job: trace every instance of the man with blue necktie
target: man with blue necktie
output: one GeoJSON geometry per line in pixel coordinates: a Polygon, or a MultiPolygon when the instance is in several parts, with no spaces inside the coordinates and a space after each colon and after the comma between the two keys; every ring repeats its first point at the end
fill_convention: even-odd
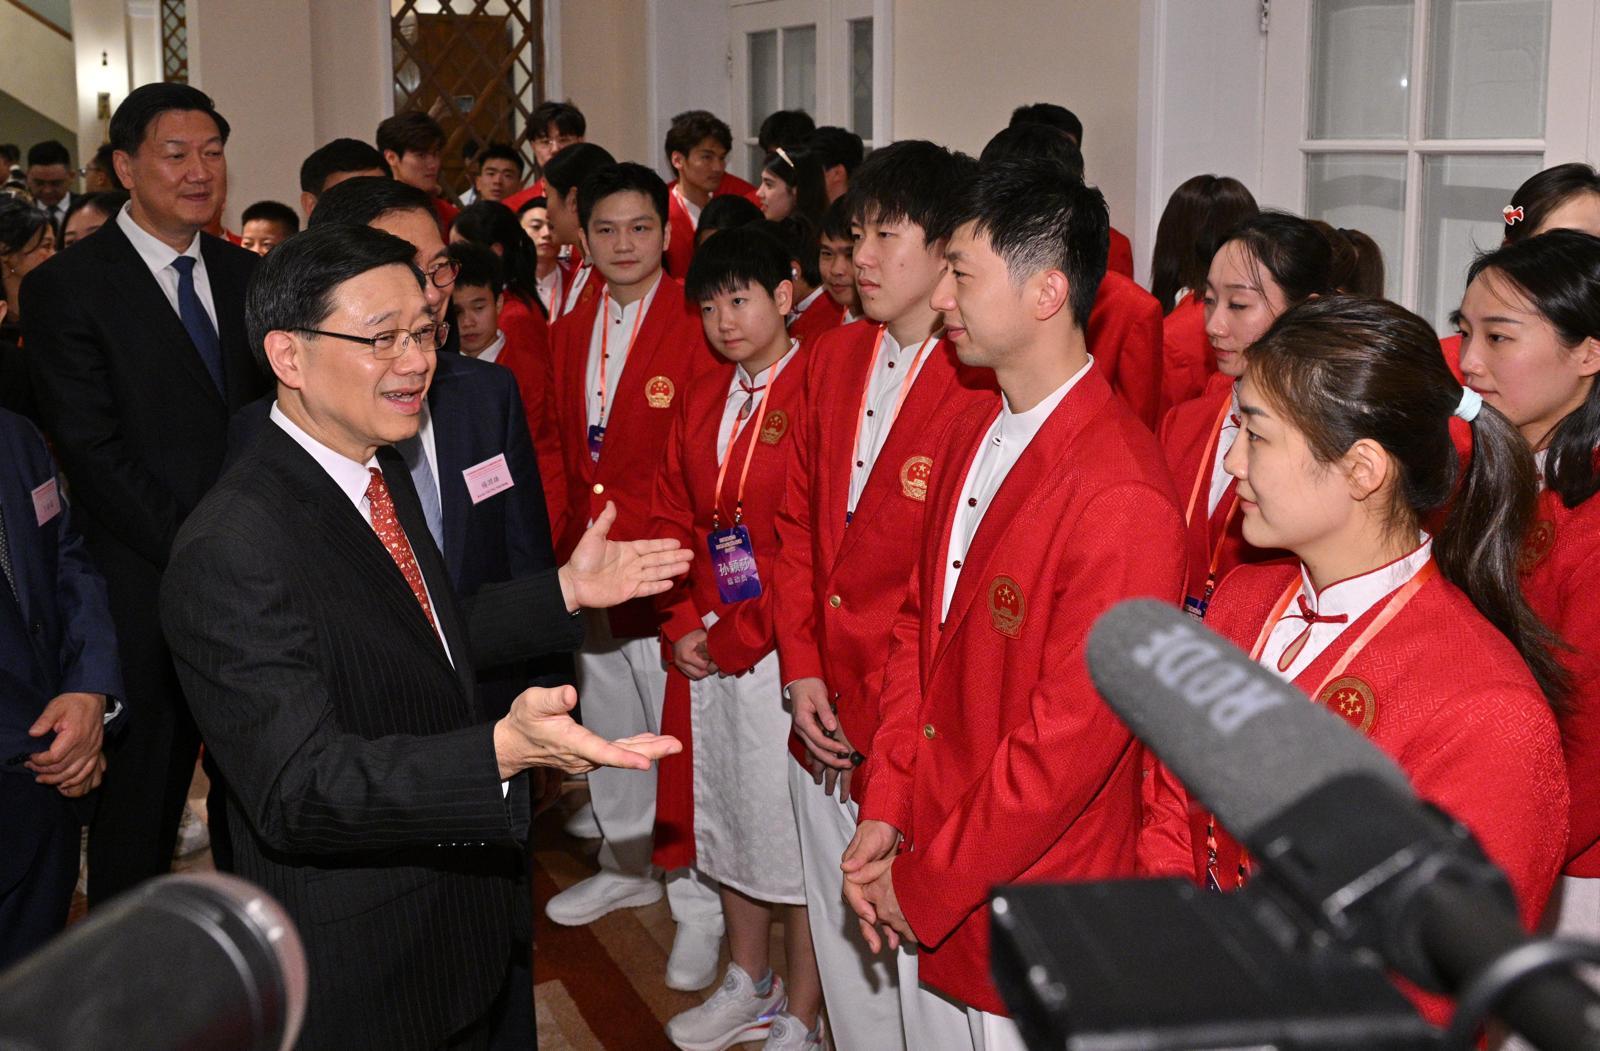
{"type": "Polygon", "coordinates": [[[69,258],[64,252],[29,274],[21,289],[24,341],[43,423],[72,491],[75,515],[90,553],[106,579],[119,642],[129,729],[108,755],[109,770],[90,829],[88,890],[91,906],[168,869],[198,748],[198,738],[155,615],[158,589],[177,530],[215,481],[225,460],[228,417],[268,389],[247,345],[243,315],[246,283],[261,258],[200,231],[215,218],[225,194],[227,124],[204,93],[183,84],[149,84],[129,93],[109,122],[116,174],[131,190],[131,203],[69,258]]]}

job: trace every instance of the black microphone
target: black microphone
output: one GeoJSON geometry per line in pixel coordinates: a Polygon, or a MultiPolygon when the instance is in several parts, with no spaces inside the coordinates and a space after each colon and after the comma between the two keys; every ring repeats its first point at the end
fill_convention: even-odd
{"type": "Polygon", "coordinates": [[[1508,882],[1459,822],[1417,799],[1400,767],[1347,724],[1186,614],[1157,600],[1131,600],[1116,605],[1096,622],[1087,641],[1087,660],[1092,680],[1110,707],[1251,852],[1264,878],[1252,881],[1357,952],[1370,955],[1425,988],[1483,1001],[1479,978],[1500,984],[1498,1016],[1542,1048],[1600,1047],[1600,996],[1569,973],[1548,969],[1561,960],[1541,959],[1542,973],[1495,971],[1496,963],[1528,945],[1508,882]]]}
{"type": "Polygon", "coordinates": [[[145,1051],[287,1051],[297,1039],[306,1007],[307,969],[301,941],[286,911],[263,891],[238,877],[209,873],[161,877],[125,893],[0,976],[0,1046],[10,1051],[109,1051],[134,1047],[145,1051]]]}

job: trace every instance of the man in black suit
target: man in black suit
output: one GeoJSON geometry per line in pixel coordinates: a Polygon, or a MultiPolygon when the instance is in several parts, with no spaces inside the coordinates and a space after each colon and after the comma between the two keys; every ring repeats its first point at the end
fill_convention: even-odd
{"type": "Polygon", "coordinates": [[[27,186],[37,208],[48,216],[56,237],[56,244],[60,246],[65,218],[75,196],[70,190],[73,183],[71,157],[65,145],[55,140],[45,140],[34,145],[28,151],[26,176],[27,186]]]}
{"type": "Polygon", "coordinates": [[[229,415],[266,392],[266,380],[251,359],[242,315],[246,283],[261,258],[200,232],[214,217],[227,180],[223,149],[230,129],[206,95],[183,84],[150,84],[129,93],[108,126],[118,175],[131,189],[131,204],[93,236],[37,268],[22,284],[24,341],[43,424],[70,484],[85,540],[108,585],[121,651],[130,727],[113,752],[89,838],[89,894],[92,904],[168,869],[199,744],[155,616],[158,589],[176,531],[221,473],[229,415]]]}
{"type": "Polygon", "coordinates": [[[80,819],[75,804],[100,783],[105,764],[101,751],[106,725],[122,711],[116,641],[103,580],[91,562],[75,529],[47,448],[38,431],[24,418],[0,409],[0,822],[5,846],[0,851],[0,972],[65,928],[78,869],[80,819]]]}

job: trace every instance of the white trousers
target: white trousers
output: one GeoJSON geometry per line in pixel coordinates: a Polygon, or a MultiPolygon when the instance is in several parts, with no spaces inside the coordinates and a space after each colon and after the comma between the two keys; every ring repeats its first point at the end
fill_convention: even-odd
{"type": "MultiPolygon", "coordinates": [[[[576,661],[584,727],[609,740],[659,731],[667,680],[659,642],[655,639],[612,639],[606,615],[601,611],[586,611],[586,642],[576,661]]],[[[650,876],[656,794],[655,768],[648,772],[600,768],[589,773],[587,781],[594,815],[603,836],[598,858],[602,871],[641,876],[650,876]]],[[[717,885],[693,869],[671,872],[666,884],[669,905],[675,921],[721,929],[723,921],[717,885]]]]}
{"type": "Polygon", "coordinates": [[[856,829],[859,808],[852,802],[840,804],[836,795],[828,795],[792,757],[785,756],[790,790],[799,831],[801,860],[809,922],[834,1046],[839,1051],[904,1051],[897,972],[890,956],[872,954],[861,935],[856,916],[844,901],[840,860],[856,829]]]}
{"type": "Polygon", "coordinates": [[[900,995],[907,1046],[922,1051],[1028,1051],[1014,1022],[1009,1018],[985,1012],[963,1005],[918,983],[918,959],[915,953],[902,950],[897,954],[900,995]]]}

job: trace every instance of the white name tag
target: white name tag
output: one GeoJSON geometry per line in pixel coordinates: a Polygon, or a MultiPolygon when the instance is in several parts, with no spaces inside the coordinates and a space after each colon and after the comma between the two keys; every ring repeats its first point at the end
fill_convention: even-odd
{"type": "Polygon", "coordinates": [[[31,491],[38,526],[42,526],[60,514],[61,503],[56,480],[53,477],[31,491]]]}
{"type": "Polygon", "coordinates": [[[488,498],[513,487],[514,484],[503,453],[463,471],[470,498],[475,505],[488,498]]]}

